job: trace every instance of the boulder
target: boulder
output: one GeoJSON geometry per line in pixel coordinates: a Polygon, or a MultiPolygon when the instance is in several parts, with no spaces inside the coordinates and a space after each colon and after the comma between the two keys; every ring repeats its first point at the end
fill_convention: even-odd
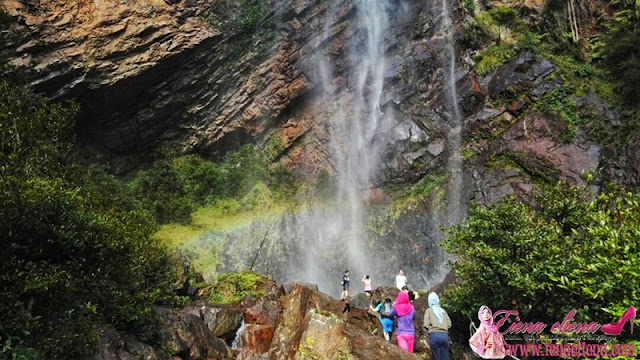
{"type": "Polygon", "coordinates": [[[539,97],[559,86],[556,80],[546,80],[544,79],[556,69],[549,61],[544,59],[538,60],[532,52],[526,51],[520,54],[485,77],[478,80],[478,84],[490,98],[494,98],[508,90],[523,91],[533,88],[531,92],[532,96],[539,97]]]}
{"type": "Polygon", "coordinates": [[[244,311],[244,318],[246,323],[249,324],[266,325],[275,326],[279,317],[280,313],[280,304],[279,300],[266,300],[259,303],[249,308],[244,311]]]}
{"type": "MultiPolygon", "coordinates": [[[[333,299],[327,295],[317,291],[315,288],[296,283],[292,287],[291,292],[282,299],[283,312],[275,332],[269,353],[269,360],[299,358],[304,354],[298,354],[300,346],[304,346],[303,336],[314,316],[317,321],[319,316],[335,319],[334,323],[340,322],[345,323],[351,328],[364,329],[357,334],[379,340],[365,340],[378,344],[377,341],[385,342],[381,335],[373,336],[371,332],[381,334],[379,322],[375,315],[361,309],[353,308],[345,317],[343,311],[346,302],[333,299]]],[[[315,330],[307,334],[311,336],[315,330]]]]}
{"type": "Polygon", "coordinates": [[[245,327],[241,335],[241,341],[238,346],[251,353],[258,355],[267,353],[270,349],[272,340],[275,332],[275,327],[272,325],[267,325],[247,324],[245,327]]]}
{"type": "Polygon", "coordinates": [[[233,350],[237,350],[237,355],[238,359],[258,359],[266,356],[270,348],[280,314],[281,304],[279,300],[273,294],[269,294],[261,299],[261,301],[251,307],[246,309],[244,314],[245,322],[245,326],[241,329],[240,336],[235,345],[233,350]]]}
{"type": "Polygon", "coordinates": [[[223,339],[230,343],[235,336],[236,331],[240,328],[244,313],[244,309],[235,307],[218,305],[219,306],[204,305],[197,307],[199,314],[205,324],[213,334],[215,336],[223,339]]]}
{"type": "MultiPolygon", "coordinates": [[[[345,322],[335,315],[311,311],[306,328],[302,334],[297,351],[294,358],[299,359],[360,359],[420,359],[415,354],[411,354],[403,350],[378,336],[373,336],[369,333],[351,324],[345,322]]],[[[286,357],[275,357],[278,359],[286,357]]]]}
{"type": "Polygon", "coordinates": [[[169,358],[167,354],[161,350],[153,348],[151,345],[145,344],[130,336],[124,336],[111,328],[102,328],[100,332],[98,348],[92,360],[134,360],[142,357],[146,360],[168,360],[169,358]]]}
{"type": "Polygon", "coordinates": [[[222,360],[233,359],[233,355],[230,349],[224,341],[216,337],[207,327],[200,317],[191,313],[178,310],[158,308],[157,312],[161,317],[164,328],[167,334],[167,345],[173,353],[185,359],[198,360],[222,360]]]}

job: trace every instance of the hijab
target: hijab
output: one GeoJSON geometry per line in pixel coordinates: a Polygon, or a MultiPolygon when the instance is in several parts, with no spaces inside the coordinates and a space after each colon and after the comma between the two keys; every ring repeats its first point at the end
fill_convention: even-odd
{"type": "Polygon", "coordinates": [[[444,310],[440,305],[439,298],[437,294],[433,292],[428,295],[428,301],[429,309],[430,307],[439,321],[441,325],[442,324],[444,319],[444,310]]]}
{"type": "Polygon", "coordinates": [[[495,333],[499,332],[498,331],[497,326],[494,324],[493,315],[490,308],[488,306],[484,305],[482,306],[481,306],[478,312],[478,318],[480,319],[481,323],[480,327],[485,329],[490,332],[495,333]],[[489,311],[490,319],[488,320],[483,320],[482,317],[482,313],[485,308],[489,311]]]}
{"type": "Polygon", "coordinates": [[[413,306],[409,303],[409,297],[407,293],[403,292],[399,292],[396,299],[394,307],[395,308],[398,315],[399,316],[404,316],[408,314],[413,310],[413,306]]]}

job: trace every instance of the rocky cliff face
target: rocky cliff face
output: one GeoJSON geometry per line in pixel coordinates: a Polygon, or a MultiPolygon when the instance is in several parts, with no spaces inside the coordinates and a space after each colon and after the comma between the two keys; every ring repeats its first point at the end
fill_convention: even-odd
{"type": "MultiPolygon", "coordinates": [[[[346,93],[354,82],[350,69],[354,66],[347,42],[363,42],[362,31],[353,24],[356,9],[352,0],[332,4],[322,1],[261,2],[259,20],[265,25],[255,32],[239,25],[248,12],[249,2],[195,1],[150,1],[82,1],[8,1],[6,5],[10,13],[19,18],[26,36],[14,45],[15,57],[11,63],[33,66],[35,70],[33,83],[37,90],[55,97],[77,98],[83,106],[82,134],[89,137],[91,141],[121,155],[147,150],[168,139],[176,141],[185,151],[198,151],[206,155],[220,154],[243,143],[264,141],[269,137],[279,137],[284,144],[282,153],[303,176],[313,174],[319,166],[328,167],[330,162],[323,153],[328,137],[327,131],[328,105],[314,90],[319,88],[318,58],[329,54],[336,61],[334,91],[346,93]]],[[[388,106],[395,107],[420,87],[433,93],[438,86],[436,54],[427,41],[433,34],[433,21],[422,3],[394,2],[393,25],[387,40],[390,62],[387,74],[390,85],[384,100],[388,106]]],[[[411,119],[412,115],[401,121],[395,136],[398,143],[432,140],[411,119]]],[[[404,171],[401,156],[387,171],[391,179],[404,171]]],[[[436,143],[428,157],[439,156],[441,151],[436,143]]]]}
{"type": "MultiPolygon", "coordinates": [[[[56,98],[77,98],[82,107],[79,137],[110,151],[120,172],[135,166],[136,157],[161,145],[172,144],[182,151],[216,157],[245,143],[267,144],[276,138],[279,152],[276,161],[286,165],[298,178],[314,181],[320,168],[335,174],[330,128],[337,101],[349,101],[357,81],[354,70],[360,66],[353,50],[363,47],[367,35],[356,20],[358,1],[291,0],[227,1],[221,0],[54,1],[4,0],[8,11],[18,19],[24,36],[12,45],[13,64],[33,66],[33,87],[56,98]],[[333,66],[327,84],[322,84],[321,59],[328,59],[333,66]]],[[[565,180],[572,184],[584,184],[584,173],[604,167],[606,177],[637,185],[640,167],[637,146],[601,149],[578,128],[574,137],[562,138],[569,125],[555,112],[535,106],[537,100],[563,83],[552,63],[526,51],[483,77],[473,71],[470,51],[457,45],[455,80],[464,125],[457,129],[449,120],[454,109],[448,100],[446,76],[443,66],[448,47],[443,33],[441,3],[435,1],[393,0],[387,10],[389,26],[384,38],[385,54],[384,85],[380,109],[388,126],[375,138],[383,148],[374,186],[413,186],[417,183],[442,189],[452,182],[445,167],[453,155],[449,146],[453,134],[462,133],[461,155],[463,160],[461,201],[492,202],[507,194],[526,195],[537,181],[565,180]]],[[[395,264],[404,263],[423,277],[416,285],[429,285],[433,278],[442,277],[446,256],[438,246],[443,205],[447,203],[448,192],[436,191],[424,202],[410,205],[406,213],[387,219],[373,211],[389,224],[376,229],[377,254],[395,264]]],[[[257,262],[257,269],[277,275],[286,272],[291,261],[301,261],[296,240],[306,232],[286,214],[278,220],[282,242],[270,245],[280,250],[257,262]]],[[[591,94],[575,101],[592,107],[599,115],[616,122],[616,111],[591,94]]],[[[224,270],[244,266],[248,257],[229,241],[224,250],[227,261],[224,270]]],[[[452,2],[453,39],[462,40],[464,11],[458,2],[452,2]]],[[[541,2],[524,2],[532,19],[540,16],[541,2]]],[[[262,235],[248,239],[246,249],[257,249],[262,235]]],[[[260,235],[272,224],[256,224],[260,235]]],[[[246,235],[226,234],[232,240],[246,235]]],[[[379,279],[390,267],[381,267],[379,279]]]]}
{"type": "MultiPolygon", "coordinates": [[[[78,98],[83,108],[80,131],[84,139],[110,150],[121,159],[167,142],[178,144],[183,151],[197,151],[206,156],[219,155],[244,143],[264,143],[276,137],[283,143],[279,160],[287,164],[298,176],[313,179],[318,168],[332,169],[328,129],[332,108],[321,93],[319,59],[328,56],[334,64],[331,91],[347,96],[355,81],[352,69],[358,65],[351,50],[366,39],[354,20],[357,9],[354,1],[273,1],[243,2],[206,0],[72,1],[49,1],[5,0],[5,7],[19,20],[24,36],[13,44],[13,64],[28,65],[34,68],[33,86],[53,97],[78,98]]],[[[387,144],[382,163],[383,167],[379,182],[412,182],[442,166],[447,156],[448,114],[451,110],[444,94],[445,87],[442,63],[444,42],[439,23],[442,19],[436,2],[397,0],[388,8],[390,25],[385,38],[386,54],[385,85],[381,109],[394,125],[383,137],[387,144]]],[[[526,55],[482,79],[471,71],[468,62],[458,61],[457,81],[462,108],[466,121],[464,133],[468,150],[480,155],[490,147],[487,143],[470,141],[481,131],[487,133],[507,130],[497,122],[517,128],[521,126],[510,121],[527,107],[527,101],[504,108],[494,108],[489,101],[512,87],[533,86],[530,99],[541,96],[555,86],[542,78],[553,72],[553,65],[526,55]]],[[[586,152],[592,161],[578,164],[589,170],[597,166],[599,153],[593,149],[586,152]]],[[[560,168],[559,176],[579,183],[572,169],[560,168]]],[[[513,152],[533,154],[530,146],[524,145],[513,152]]],[[[460,8],[454,8],[454,19],[458,24],[463,14],[460,8]]],[[[525,137],[553,135],[527,131],[525,137]]],[[[562,166],[557,155],[548,155],[555,158],[554,166],[562,166]]],[[[547,157],[546,150],[537,152],[535,156],[547,157]]],[[[467,56],[464,49],[459,49],[460,58],[467,56]]],[[[454,36],[463,36],[460,26],[454,36]]]]}

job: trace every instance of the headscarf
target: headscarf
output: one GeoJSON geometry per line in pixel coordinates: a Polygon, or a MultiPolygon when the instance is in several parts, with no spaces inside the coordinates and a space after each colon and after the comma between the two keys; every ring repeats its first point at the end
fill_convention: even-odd
{"type": "Polygon", "coordinates": [[[494,323],[493,317],[491,309],[487,306],[483,305],[484,306],[481,306],[478,312],[478,317],[481,322],[481,323],[480,327],[485,329],[493,333],[497,333],[498,332],[498,328],[497,327],[494,323]],[[490,319],[488,320],[483,320],[482,317],[482,313],[485,308],[489,311],[490,319]]]}
{"type": "Polygon", "coordinates": [[[444,309],[441,308],[438,295],[436,293],[432,292],[428,295],[428,301],[429,309],[430,307],[439,321],[441,325],[442,324],[444,319],[444,309]]]}
{"type": "Polygon", "coordinates": [[[399,317],[400,316],[404,316],[408,314],[413,310],[413,306],[409,303],[409,297],[407,293],[403,292],[399,292],[396,299],[394,306],[399,317]]]}

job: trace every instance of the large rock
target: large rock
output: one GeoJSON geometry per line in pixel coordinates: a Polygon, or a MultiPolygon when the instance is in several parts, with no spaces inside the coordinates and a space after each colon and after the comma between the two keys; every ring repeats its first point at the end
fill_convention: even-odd
{"type": "Polygon", "coordinates": [[[581,130],[577,128],[576,139],[570,142],[564,141],[559,137],[567,130],[567,124],[556,114],[549,112],[529,112],[505,131],[501,138],[494,142],[486,153],[488,162],[475,170],[474,178],[477,183],[475,196],[478,203],[492,203],[507,195],[515,195],[522,198],[526,198],[537,182],[553,182],[561,180],[573,185],[585,185],[586,174],[594,171],[601,166],[601,150],[599,146],[586,138],[581,130]]]}
{"type": "MultiPolygon", "coordinates": [[[[290,293],[284,297],[282,305],[284,310],[273,338],[269,353],[269,359],[288,359],[299,356],[299,347],[304,345],[303,340],[303,335],[309,326],[314,314],[336,319],[344,323],[346,317],[346,325],[361,329],[370,330],[378,329],[378,334],[381,334],[379,322],[375,316],[363,310],[353,308],[347,317],[343,315],[344,302],[335,300],[326,295],[310,287],[300,284],[294,284],[290,293]]],[[[378,340],[360,340],[369,341],[376,344],[382,344],[385,340],[380,336],[367,335],[378,340]]],[[[358,336],[363,336],[368,333],[364,331],[358,336]]]]}
{"type": "Polygon", "coordinates": [[[143,358],[146,360],[169,360],[169,356],[164,351],[155,348],[150,345],[145,344],[130,336],[124,336],[110,328],[104,328],[100,330],[98,349],[92,360],[133,360],[143,358]]]}
{"type": "MultiPolygon", "coordinates": [[[[295,359],[325,359],[329,360],[342,358],[351,359],[420,359],[415,355],[407,352],[378,336],[372,336],[367,332],[341,320],[336,316],[312,311],[309,317],[308,324],[301,337],[295,359]]],[[[275,357],[280,359],[285,357],[275,357]]]]}
{"type": "Polygon", "coordinates": [[[267,356],[269,351],[278,321],[280,316],[281,306],[280,300],[272,293],[265,296],[255,305],[245,310],[245,325],[240,334],[240,339],[237,339],[236,347],[239,349],[237,356],[240,359],[258,359],[267,356]]]}
{"type": "Polygon", "coordinates": [[[232,341],[235,336],[235,332],[240,328],[244,313],[244,309],[235,307],[217,306],[213,306],[201,305],[198,310],[206,326],[210,329],[214,336],[222,338],[228,341],[232,341]]]}
{"type": "Polygon", "coordinates": [[[167,345],[174,354],[184,359],[221,360],[233,359],[233,355],[230,349],[224,341],[216,337],[207,327],[200,317],[190,313],[176,310],[164,309],[157,309],[162,319],[163,325],[167,333],[167,345]]]}
{"type": "Polygon", "coordinates": [[[92,360],[134,360],[138,359],[153,360],[176,360],[180,359],[199,360],[229,360],[234,358],[230,349],[224,341],[214,336],[199,316],[193,314],[191,309],[178,310],[174,309],[157,308],[157,312],[161,318],[164,335],[163,347],[146,344],[129,334],[122,334],[110,328],[101,328],[98,349],[92,360]]]}

